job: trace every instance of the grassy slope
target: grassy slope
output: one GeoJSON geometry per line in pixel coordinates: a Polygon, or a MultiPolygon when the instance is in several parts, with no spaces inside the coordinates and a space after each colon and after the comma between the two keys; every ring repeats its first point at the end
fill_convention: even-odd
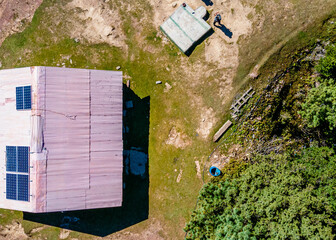
{"type": "Polygon", "coordinates": [[[244,84],[247,79],[245,77],[253,68],[257,64],[259,63],[265,55],[274,54],[273,48],[281,49],[281,47],[277,47],[277,45],[290,35],[303,31],[310,25],[320,21],[336,7],[333,0],[318,1],[312,0],[288,0],[284,1],[272,0],[261,0],[256,3],[246,1],[242,1],[249,5],[254,6],[255,10],[255,15],[249,15],[253,22],[254,27],[252,36],[247,38],[243,37],[239,40],[240,49],[239,49],[240,61],[236,77],[235,78],[235,84],[239,85],[244,84]],[[261,25],[259,20],[264,20],[261,25]]]}
{"type": "MultiPolygon", "coordinates": [[[[158,219],[165,230],[165,237],[172,238],[183,235],[182,229],[193,205],[194,200],[201,185],[196,176],[194,156],[203,156],[209,147],[196,137],[193,124],[195,117],[192,109],[181,102],[188,102],[188,98],[183,92],[183,88],[179,86],[174,87],[168,94],[163,92],[164,85],[155,85],[158,80],[171,83],[179,81],[177,79],[173,79],[171,73],[165,69],[168,61],[170,68],[178,68],[180,59],[177,48],[171,44],[161,49],[160,39],[154,40],[155,29],[147,30],[142,34],[147,35],[145,44],[152,45],[156,50],[155,54],[144,51],[135,38],[136,30],[128,19],[137,18],[137,8],[132,12],[123,11],[122,3],[116,2],[125,21],[123,26],[128,38],[128,54],[123,53],[120,49],[103,44],[92,45],[84,43],[77,43],[61,31],[64,23],[56,26],[50,19],[57,16],[62,16],[65,20],[69,13],[64,12],[62,5],[68,1],[54,1],[46,0],[37,11],[30,26],[23,32],[12,36],[5,41],[0,49],[0,60],[4,68],[12,68],[39,65],[54,66],[64,63],[66,67],[91,68],[115,70],[116,66],[121,66],[124,73],[131,77],[131,88],[141,99],[150,95],[150,124],[149,147],[149,172],[150,180],[149,219],[158,219]],[[184,152],[164,143],[171,127],[170,122],[179,122],[181,126],[193,141],[193,145],[184,152]],[[176,184],[177,171],[181,166],[183,170],[183,179],[180,184],[176,184]],[[71,56],[72,64],[67,60],[62,59],[62,56],[71,56]],[[129,59],[131,54],[135,60],[129,59]],[[52,34],[50,29],[58,34],[52,34]],[[53,8],[52,13],[49,8],[53,8]],[[172,109],[168,111],[168,107],[172,109]]],[[[18,212],[13,215],[6,214],[8,210],[0,210],[3,215],[3,225],[14,219],[19,219],[23,216],[18,212]]],[[[40,233],[49,238],[56,238],[60,232],[55,228],[49,228],[40,233]]],[[[23,225],[27,234],[33,228],[41,225],[23,221],[23,225]]],[[[134,232],[140,232],[148,223],[144,223],[132,228],[134,232]]],[[[148,6],[140,11],[152,11],[148,6]]],[[[70,235],[77,236],[77,232],[70,235]]]]}
{"type": "MultiPolygon", "coordinates": [[[[214,145],[208,141],[203,140],[196,136],[196,132],[198,117],[194,108],[190,104],[189,96],[184,93],[189,84],[184,80],[187,76],[179,67],[182,59],[177,48],[170,43],[162,47],[160,37],[156,37],[156,31],[148,22],[148,29],[141,31],[141,36],[145,40],[139,44],[136,27],[132,23],[134,19],[139,20],[142,15],[151,16],[153,10],[146,1],[114,1],[113,5],[118,8],[123,19],[123,27],[127,36],[128,54],[124,53],[120,49],[101,44],[77,43],[66,35],[63,30],[66,25],[66,21],[56,25],[51,19],[61,17],[66,20],[72,14],[64,11],[63,4],[69,1],[46,0],[37,11],[31,24],[23,33],[16,34],[7,39],[0,48],[0,60],[4,68],[40,65],[54,66],[63,63],[68,67],[107,69],[114,70],[116,66],[121,66],[124,73],[131,77],[131,88],[141,99],[150,95],[149,169],[150,182],[149,197],[149,220],[128,229],[133,232],[140,232],[151,223],[154,219],[159,220],[164,231],[163,236],[168,239],[179,238],[183,236],[182,228],[192,209],[201,183],[196,176],[195,160],[203,161],[214,145]],[[191,146],[183,150],[164,144],[172,126],[173,122],[188,135],[192,142],[191,146]],[[168,93],[164,93],[162,85],[154,85],[157,80],[170,83],[173,87],[168,93]],[[144,50],[143,44],[149,45],[156,50],[154,54],[144,50]],[[180,169],[184,169],[180,184],[175,182],[180,169]],[[126,11],[125,2],[134,6],[131,11],[126,11]],[[73,63],[63,59],[65,55],[70,55],[73,63]],[[173,71],[166,70],[167,65],[171,69],[177,69],[173,71]]],[[[215,105],[218,110],[220,106],[219,102],[210,94],[215,85],[207,84],[201,89],[197,89],[197,94],[202,97],[209,107],[215,105]]],[[[199,45],[187,61],[191,65],[199,58],[204,61],[204,45],[199,45]]],[[[6,210],[1,210],[3,225],[14,219],[21,219],[21,214],[17,212],[12,215],[6,210]]],[[[38,233],[50,239],[57,238],[60,230],[49,227],[38,233]]],[[[22,220],[26,232],[41,225],[22,220]]],[[[75,232],[70,235],[83,239],[84,235],[75,232]]]]}

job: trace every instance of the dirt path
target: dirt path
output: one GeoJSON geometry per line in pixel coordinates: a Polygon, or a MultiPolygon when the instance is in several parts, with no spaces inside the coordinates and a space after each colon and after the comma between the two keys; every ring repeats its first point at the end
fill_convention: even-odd
{"type": "Polygon", "coordinates": [[[267,51],[250,72],[243,80],[241,84],[241,85],[249,80],[249,79],[257,77],[259,75],[259,71],[261,67],[265,64],[270,57],[278,51],[290,40],[296,36],[298,36],[296,35],[306,27],[304,26],[301,27],[293,31],[283,39],[277,44],[272,47],[269,51],[267,51]]]}

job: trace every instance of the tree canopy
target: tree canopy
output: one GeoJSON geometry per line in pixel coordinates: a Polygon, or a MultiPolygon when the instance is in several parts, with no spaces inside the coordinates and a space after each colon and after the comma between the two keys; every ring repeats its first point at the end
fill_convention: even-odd
{"type": "Polygon", "coordinates": [[[238,177],[219,182],[211,182],[205,185],[200,192],[198,206],[192,215],[190,222],[186,225],[187,239],[334,239],[336,235],[336,181],[334,177],[336,170],[336,158],[333,150],[326,147],[308,149],[299,156],[292,156],[291,154],[273,155],[264,156],[260,155],[256,157],[257,163],[247,167],[238,177]]]}
{"type": "Polygon", "coordinates": [[[336,127],[336,86],[324,84],[323,82],[319,87],[311,89],[308,95],[306,100],[302,106],[303,111],[300,112],[303,118],[307,120],[308,127],[314,128],[319,127],[326,128],[332,130],[336,127]]]}
{"type": "Polygon", "coordinates": [[[336,46],[332,45],[327,48],[326,56],[320,60],[316,68],[316,70],[320,73],[320,77],[316,80],[321,83],[317,88],[312,88],[309,92],[307,96],[306,101],[302,105],[302,110],[300,113],[307,123],[307,126],[311,128],[320,128],[325,131],[332,130],[336,127],[336,85],[335,87],[336,79],[336,46]]]}

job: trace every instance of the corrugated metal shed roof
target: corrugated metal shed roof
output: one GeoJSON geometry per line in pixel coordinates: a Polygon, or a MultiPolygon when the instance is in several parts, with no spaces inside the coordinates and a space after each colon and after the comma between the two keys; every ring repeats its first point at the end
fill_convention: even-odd
{"type": "MultiPolygon", "coordinates": [[[[123,165],[122,156],[123,145],[122,140],[122,72],[45,67],[30,67],[32,90],[32,105],[30,127],[31,141],[29,145],[31,149],[30,163],[33,167],[30,174],[33,180],[30,184],[31,200],[25,209],[10,207],[15,209],[36,212],[47,212],[121,206],[122,200],[122,169],[123,165]]],[[[18,70],[10,72],[14,77],[18,70]]],[[[0,196],[0,207],[7,207],[1,205],[2,196],[0,196]]]]}

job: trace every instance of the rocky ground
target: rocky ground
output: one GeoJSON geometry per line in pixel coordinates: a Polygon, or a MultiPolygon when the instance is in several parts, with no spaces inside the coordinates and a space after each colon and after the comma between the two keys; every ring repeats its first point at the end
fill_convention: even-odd
{"type": "Polygon", "coordinates": [[[12,34],[17,32],[21,32],[29,23],[32,19],[35,11],[39,7],[43,0],[0,0],[0,46],[6,37],[12,34]]]}

